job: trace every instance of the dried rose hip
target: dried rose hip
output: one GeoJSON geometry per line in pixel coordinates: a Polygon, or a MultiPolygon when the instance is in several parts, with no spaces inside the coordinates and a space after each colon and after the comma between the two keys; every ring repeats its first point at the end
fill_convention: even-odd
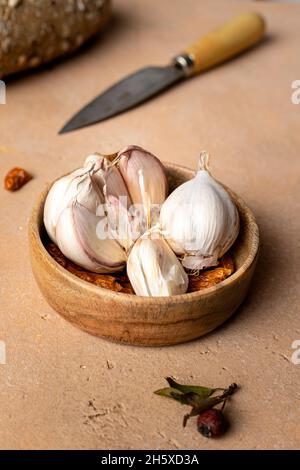
{"type": "Polygon", "coordinates": [[[25,170],[19,167],[15,167],[9,171],[4,180],[4,186],[6,190],[11,191],[15,191],[19,189],[23,186],[30,180],[32,179],[32,176],[25,170]]]}
{"type": "Polygon", "coordinates": [[[215,409],[209,409],[199,414],[197,420],[197,424],[198,430],[203,436],[208,437],[219,437],[225,432],[227,427],[227,423],[221,410],[215,409]]]}

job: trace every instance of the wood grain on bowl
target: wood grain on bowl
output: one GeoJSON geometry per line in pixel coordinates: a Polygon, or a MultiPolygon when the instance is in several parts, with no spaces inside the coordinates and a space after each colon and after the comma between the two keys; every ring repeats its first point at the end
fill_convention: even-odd
{"type": "MultiPolygon", "coordinates": [[[[236,204],[240,215],[241,227],[238,238],[231,250],[236,270],[232,275],[215,286],[195,292],[169,297],[140,297],[120,292],[116,292],[93,285],[77,277],[58,264],[47,251],[44,245],[45,235],[43,224],[43,207],[49,187],[40,197],[32,213],[29,224],[29,243],[32,269],[39,288],[50,305],[65,318],[73,324],[89,333],[112,341],[136,345],[153,346],[168,345],[190,341],[208,333],[226,321],[237,309],[245,297],[255,268],[259,247],[259,232],[254,216],[241,199],[232,192],[228,190],[236,204]]],[[[171,190],[194,176],[194,171],[177,165],[165,164],[171,190]]]]}

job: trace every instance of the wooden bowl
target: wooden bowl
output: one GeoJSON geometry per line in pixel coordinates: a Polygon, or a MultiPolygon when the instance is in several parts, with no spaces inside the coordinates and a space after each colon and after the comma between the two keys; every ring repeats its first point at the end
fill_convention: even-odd
{"type": "MultiPolygon", "coordinates": [[[[230,193],[238,208],[241,221],[241,231],[231,251],[237,269],[231,276],[217,285],[197,292],[168,297],[143,297],[111,291],[91,284],[73,275],[58,264],[49,254],[42,243],[46,236],[43,221],[43,206],[49,187],[40,197],[32,213],[29,224],[29,241],[31,262],[34,275],[38,285],[47,302],[66,319],[78,327],[92,334],[112,341],[134,345],[155,346],[169,345],[193,340],[213,330],[229,318],[241,304],[247,292],[255,268],[259,247],[259,232],[254,216],[242,200],[229,190],[230,193]]],[[[171,191],[180,184],[192,178],[195,173],[191,170],[177,165],[165,164],[167,170],[171,191]]]]}

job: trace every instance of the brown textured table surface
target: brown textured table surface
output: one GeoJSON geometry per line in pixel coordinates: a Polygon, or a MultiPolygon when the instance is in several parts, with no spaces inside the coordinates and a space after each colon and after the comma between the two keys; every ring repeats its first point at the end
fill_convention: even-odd
{"type": "Polygon", "coordinates": [[[111,28],[97,41],[78,55],[53,67],[7,82],[7,104],[0,107],[0,159],[2,176],[13,166],[23,166],[36,177],[20,191],[13,194],[0,189],[1,226],[0,340],[6,343],[6,365],[0,365],[0,447],[21,449],[42,448],[105,448],[109,449],[152,448],[160,449],[297,448],[300,444],[300,365],[294,364],[292,343],[300,338],[299,301],[299,238],[300,106],[291,103],[291,81],[299,79],[300,5],[231,1],[163,0],[159,2],[132,0],[115,0],[115,20],[111,28]],[[252,289],[245,303],[231,321],[201,340],[175,347],[146,349],[112,344],[85,334],[64,321],[44,301],[32,277],[28,256],[26,227],[31,208],[46,183],[79,165],[86,155],[96,150],[109,154],[133,142],[144,146],[162,159],[195,167],[199,150],[206,149],[211,152],[213,173],[244,198],[256,214],[262,237],[262,251],[252,289]],[[70,115],[116,79],[146,64],[162,64],[196,38],[236,13],[250,9],[261,11],[267,19],[270,37],[263,45],[226,65],[180,85],[137,109],[103,123],[69,135],[58,136],[57,131],[70,115]],[[182,381],[223,387],[236,380],[242,387],[228,407],[232,428],[222,439],[213,442],[199,435],[192,420],[184,431],[181,425],[184,408],[171,401],[153,395],[152,391],[165,385],[163,377],[172,374],[182,381]]]}

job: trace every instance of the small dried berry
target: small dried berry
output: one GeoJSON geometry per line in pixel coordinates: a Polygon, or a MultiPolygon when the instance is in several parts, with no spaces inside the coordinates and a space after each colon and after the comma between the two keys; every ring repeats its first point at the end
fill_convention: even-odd
{"type": "Polygon", "coordinates": [[[203,412],[198,416],[197,420],[197,424],[198,430],[203,436],[208,437],[218,437],[222,435],[226,431],[227,425],[226,421],[223,414],[221,410],[215,409],[210,409],[203,412]]]}
{"type": "Polygon", "coordinates": [[[4,186],[6,190],[11,191],[15,191],[19,189],[32,179],[32,176],[22,168],[16,167],[9,171],[5,178],[4,182],[4,186]]]}

